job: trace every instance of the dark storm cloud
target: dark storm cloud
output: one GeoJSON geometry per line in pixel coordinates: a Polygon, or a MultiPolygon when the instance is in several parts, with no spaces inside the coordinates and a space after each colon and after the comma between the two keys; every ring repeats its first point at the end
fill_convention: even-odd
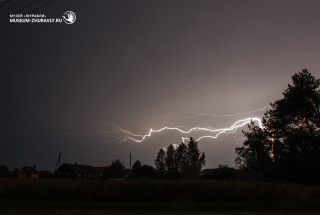
{"type": "MultiPolygon", "coordinates": [[[[109,122],[137,132],[146,133],[150,127],[157,128],[165,125],[161,115],[169,113],[176,116],[208,112],[219,114],[226,114],[254,110],[260,108],[281,97],[281,92],[289,82],[291,75],[306,67],[318,78],[320,65],[318,58],[320,50],[318,39],[320,34],[318,9],[320,5],[318,1],[289,1],[55,1],[41,9],[36,13],[44,13],[51,17],[61,17],[66,10],[73,10],[78,17],[73,25],[59,24],[14,24],[1,31],[1,98],[2,132],[0,162],[7,164],[12,168],[37,163],[42,168],[53,168],[58,151],[62,153],[65,162],[79,162],[104,165],[119,157],[127,163],[128,154],[132,152],[135,158],[152,165],[157,149],[173,142],[180,143],[177,134],[159,135],[139,145],[131,143],[119,143],[107,137],[66,135],[67,132],[86,132],[109,129],[104,123],[109,122]]],[[[201,150],[205,150],[208,155],[208,166],[213,167],[221,163],[233,164],[234,146],[223,141],[206,140],[201,143],[201,150]]],[[[232,120],[227,119],[219,125],[224,126],[232,125],[232,120]]],[[[204,124],[219,124],[213,119],[207,119],[204,124]]],[[[189,121],[190,127],[201,122],[189,121]]]]}

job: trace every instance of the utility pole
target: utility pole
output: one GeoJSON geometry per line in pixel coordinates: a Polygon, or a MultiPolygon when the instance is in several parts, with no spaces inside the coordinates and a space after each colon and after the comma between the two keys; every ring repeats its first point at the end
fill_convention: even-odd
{"type": "Polygon", "coordinates": [[[131,152],[130,154],[130,171],[131,169],[131,152]]]}
{"type": "Polygon", "coordinates": [[[57,178],[61,177],[60,176],[60,167],[61,153],[59,153],[56,165],[54,171],[55,173],[58,168],[57,178]]]}

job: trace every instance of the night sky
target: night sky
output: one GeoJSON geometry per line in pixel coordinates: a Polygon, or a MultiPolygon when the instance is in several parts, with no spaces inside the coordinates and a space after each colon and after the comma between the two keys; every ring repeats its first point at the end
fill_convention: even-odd
{"type": "MultiPolygon", "coordinates": [[[[250,117],[261,117],[266,109],[254,113],[220,117],[194,114],[210,113],[218,115],[227,115],[257,110],[282,97],[282,92],[290,82],[293,74],[306,67],[315,77],[320,78],[320,1],[316,0],[244,0],[240,1],[222,0],[167,0],[123,1],[55,0],[33,13],[61,18],[64,12],[70,10],[77,15],[75,24],[55,23],[14,23],[4,28],[9,21],[9,16],[33,0],[0,2],[1,106],[1,136],[0,163],[7,165],[10,169],[37,164],[37,169],[53,171],[59,151],[62,155],[61,162],[88,164],[95,166],[109,165],[118,157],[128,168],[130,152],[134,161],[138,159],[144,164],[153,165],[158,150],[169,145],[181,143],[181,137],[199,137],[198,133],[183,135],[175,130],[154,134],[141,143],[120,140],[122,134],[113,124],[136,134],[147,134],[150,128],[158,129],[164,126],[184,126],[190,128],[195,126],[221,128],[229,127],[237,120],[250,117]]],[[[224,134],[215,139],[203,139],[198,142],[200,150],[207,154],[207,168],[214,168],[221,164],[234,166],[235,148],[243,144],[242,127],[232,134],[224,134]]],[[[18,13],[27,14],[48,0],[33,3],[18,13]]]]}

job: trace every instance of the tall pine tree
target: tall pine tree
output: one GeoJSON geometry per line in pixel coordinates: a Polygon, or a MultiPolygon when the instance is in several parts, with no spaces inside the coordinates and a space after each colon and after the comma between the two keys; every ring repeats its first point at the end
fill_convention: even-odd
{"type": "Polygon", "coordinates": [[[269,155],[272,159],[273,163],[273,170],[279,179],[294,181],[315,181],[320,180],[320,111],[319,107],[320,103],[320,91],[319,93],[320,80],[315,78],[306,68],[301,72],[297,73],[292,76],[293,84],[289,84],[287,89],[284,90],[282,99],[278,100],[271,104],[271,109],[266,112],[263,119],[263,124],[264,128],[260,130],[254,127],[250,128],[248,133],[245,132],[246,141],[244,147],[237,149],[238,157],[237,159],[250,168],[253,159],[252,149],[257,146],[265,151],[259,161],[264,162],[259,164],[264,172],[269,166],[269,159],[265,156],[269,155]]]}

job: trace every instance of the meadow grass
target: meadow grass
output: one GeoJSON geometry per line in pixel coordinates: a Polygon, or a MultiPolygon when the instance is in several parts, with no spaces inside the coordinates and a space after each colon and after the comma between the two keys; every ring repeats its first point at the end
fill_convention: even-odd
{"type": "Polygon", "coordinates": [[[320,209],[320,187],[316,186],[299,184],[288,184],[265,182],[259,182],[259,193],[255,182],[224,181],[202,180],[130,180],[118,181],[96,180],[30,180],[8,179],[0,179],[0,209],[6,209],[10,208],[55,209],[122,209],[175,210],[274,210],[320,209]]]}

